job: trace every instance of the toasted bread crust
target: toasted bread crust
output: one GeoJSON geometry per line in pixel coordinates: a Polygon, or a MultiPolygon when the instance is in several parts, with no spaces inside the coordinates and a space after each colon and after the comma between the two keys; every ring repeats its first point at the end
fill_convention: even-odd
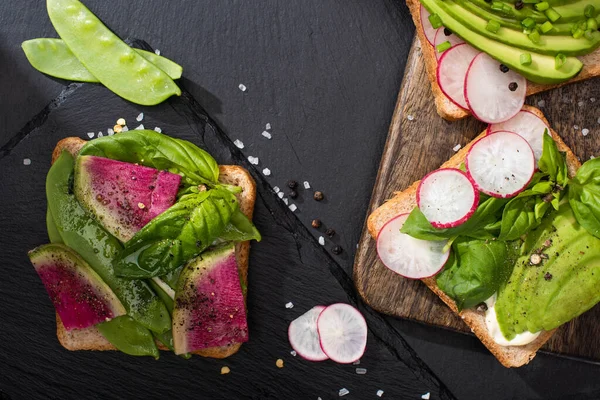
{"type": "MultiPolygon", "coordinates": [[[[421,48],[426,67],[427,74],[434,95],[437,112],[443,118],[447,120],[452,121],[464,118],[471,114],[469,111],[461,108],[448,99],[441,90],[437,82],[437,66],[438,64],[433,46],[429,45],[423,30],[420,17],[420,4],[419,0],[405,0],[409,9],[416,27],[416,32],[421,44],[421,48]]],[[[582,71],[574,78],[564,83],[552,85],[546,85],[534,83],[528,81],[527,90],[527,96],[555,88],[571,83],[595,77],[600,76],[600,49],[585,56],[578,57],[584,64],[582,71]]]]}
{"type": "MultiPolygon", "coordinates": [[[[86,350],[101,351],[117,349],[104,338],[96,327],[66,331],[58,315],[56,315],[57,327],[57,337],[62,346],[69,350],[86,350]]],[[[254,180],[245,168],[235,165],[223,165],[219,167],[219,182],[242,187],[242,192],[236,195],[240,205],[240,210],[251,220],[253,215],[256,198],[256,185],[254,180]]],[[[63,151],[67,151],[76,157],[83,146],[88,141],[75,137],[68,137],[58,142],[52,154],[52,164],[58,158],[63,151]]],[[[236,256],[240,277],[243,284],[247,286],[247,278],[249,263],[250,242],[246,241],[236,244],[236,256]]],[[[241,343],[236,343],[229,346],[216,347],[199,350],[193,353],[205,357],[224,359],[236,353],[241,348],[241,343]]],[[[168,350],[164,345],[158,344],[159,349],[168,350]]]]}
{"type": "MultiPolygon", "coordinates": [[[[484,314],[470,309],[459,312],[454,301],[445,294],[437,285],[434,277],[421,280],[452,309],[451,310],[460,316],[473,332],[498,360],[506,367],[517,367],[528,363],[535,355],[537,351],[552,335],[554,331],[543,331],[536,340],[524,346],[501,346],[494,342],[487,329],[485,322],[484,314]]],[[[367,227],[371,236],[376,239],[379,232],[385,223],[395,216],[404,213],[409,213],[417,206],[416,199],[416,191],[420,181],[416,181],[403,191],[395,193],[394,197],[388,200],[371,214],[367,220],[367,227]]],[[[557,143],[559,150],[566,153],[566,160],[570,177],[574,175],[581,164],[571,150],[562,140],[555,131],[551,130],[552,136],[557,143]]],[[[477,140],[485,135],[485,130],[441,166],[441,168],[458,168],[464,162],[470,148],[477,140]]],[[[548,124],[541,111],[533,107],[525,106],[524,108],[540,117],[548,124]]]]}

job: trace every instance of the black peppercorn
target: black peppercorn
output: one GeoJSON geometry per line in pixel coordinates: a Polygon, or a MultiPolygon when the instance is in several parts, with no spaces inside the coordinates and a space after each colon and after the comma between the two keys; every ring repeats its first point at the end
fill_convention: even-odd
{"type": "Polygon", "coordinates": [[[288,194],[289,197],[293,199],[296,199],[298,196],[298,194],[295,190],[291,190],[288,194]]]}
{"type": "Polygon", "coordinates": [[[342,253],[342,248],[338,245],[337,245],[332,248],[332,253],[336,255],[338,255],[342,253]]]}
{"type": "Polygon", "coordinates": [[[297,188],[298,184],[295,180],[289,180],[287,184],[290,189],[294,189],[297,188]]]}
{"type": "Polygon", "coordinates": [[[449,36],[452,35],[452,31],[447,28],[444,28],[444,32],[445,36],[449,36]]]}
{"type": "Polygon", "coordinates": [[[317,229],[321,227],[321,223],[320,219],[314,219],[311,224],[313,228],[317,229]]]}
{"type": "Polygon", "coordinates": [[[325,233],[329,238],[330,236],[330,238],[334,236],[336,232],[334,229],[330,228],[328,228],[325,233]]]}
{"type": "Polygon", "coordinates": [[[509,90],[513,92],[517,90],[518,86],[519,85],[515,82],[511,82],[508,86],[509,90]]]}
{"type": "Polygon", "coordinates": [[[516,10],[520,10],[523,9],[524,5],[523,1],[522,0],[518,0],[515,4],[515,8],[516,10]]]}
{"type": "Polygon", "coordinates": [[[313,196],[314,200],[318,201],[322,201],[324,199],[324,195],[323,193],[319,191],[315,191],[313,196]]]}
{"type": "Polygon", "coordinates": [[[481,302],[476,306],[476,310],[480,312],[484,312],[487,311],[488,308],[486,303],[485,302],[481,302]]]}
{"type": "Polygon", "coordinates": [[[544,278],[546,281],[550,281],[551,280],[553,276],[548,272],[546,272],[545,276],[544,274],[544,278]]]}
{"type": "Polygon", "coordinates": [[[510,70],[509,69],[506,65],[502,64],[500,64],[500,68],[499,66],[501,72],[506,73],[510,70]]]}

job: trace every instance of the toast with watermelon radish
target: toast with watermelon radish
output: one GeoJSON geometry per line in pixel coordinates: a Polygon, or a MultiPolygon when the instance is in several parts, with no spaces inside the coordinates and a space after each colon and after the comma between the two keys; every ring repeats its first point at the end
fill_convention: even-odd
{"type": "MultiPolygon", "coordinates": [[[[416,29],[416,34],[420,42],[420,48],[425,64],[428,78],[430,82],[438,114],[443,118],[447,120],[452,121],[464,118],[472,114],[467,107],[460,107],[445,94],[438,82],[438,67],[440,59],[435,47],[429,43],[434,43],[441,42],[438,38],[436,42],[435,35],[436,31],[425,21],[421,21],[422,6],[420,0],[406,0],[406,3],[412,16],[416,29]]],[[[583,67],[577,75],[567,81],[557,84],[540,84],[529,81],[527,85],[526,96],[552,89],[570,83],[584,80],[600,76],[600,48],[586,55],[577,57],[583,63],[583,67]]],[[[453,35],[449,37],[450,44],[454,45],[453,35]]],[[[464,42],[458,38],[457,43],[464,42]]]]}
{"type": "MultiPolygon", "coordinates": [[[[57,326],[57,336],[62,346],[69,350],[89,350],[100,351],[116,349],[100,332],[95,326],[82,329],[66,330],[58,314],[56,316],[57,326]]],[[[233,165],[221,165],[219,169],[219,183],[240,187],[241,191],[236,196],[239,203],[240,211],[250,220],[252,219],[256,195],[256,187],[253,179],[246,169],[233,165]]],[[[248,240],[235,243],[235,254],[240,282],[244,288],[247,284],[250,245],[248,240]]],[[[52,154],[52,164],[56,161],[63,151],[69,152],[73,157],[77,157],[81,149],[87,142],[79,138],[69,137],[58,142],[52,154]]],[[[203,348],[192,353],[205,357],[218,358],[226,358],[237,352],[241,346],[241,343],[234,343],[226,346],[203,348]]],[[[169,350],[164,345],[157,343],[160,350],[169,350]]],[[[246,302],[246,290],[242,301],[246,302]]]]}
{"type": "MultiPolygon", "coordinates": [[[[430,273],[421,275],[423,282],[455,313],[460,316],[473,332],[499,361],[506,367],[518,367],[528,363],[535,355],[537,351],[552,335],[555,329],[542,330],[535,339],[524,345],[499,345],[486,326],[486,315],[472,305],[462,307],[452,298],[438,286],[437,278],[430,273]]],[[[368,216],[367,227],[370,234],[376,240],[381,237],[380,233],[388,223],[416,210],[418,206],[418,192],[421,181],[417,181],[401,192],[396,192],[394,196],[376,209],[368,216]]],[[[554,131],[549,131],[558,151],[564,154],[565,174],[572,179],[576,174],[581,165],[576,156],[554,131]]],[[[442,165],[440,171],[447,169],[464,169],[467,158],[474,144],[483,138],[492,136],[504,132],[491,133],[486,130],[442,165]]],[[[531,120],[535,117],[539,118],[538,126],[547,127],[548,123],[541,112],[536,108],[525,106],[523,112],[533,114],[526,118],[520,117],[516,118],[517,124],[523,125],[526,138],[529,125],[533,125],[531,120]]],[[[542,249],[531,262],[534,269],[539,255],[542,263],[544,262],[543,245],[542,249]]],[[[547,274],[541,278],[541,282],[552,282],[552,275],[547,274]]],[[[514,124],[508,123],[498,128],[511,126],[515,128],[514,124]]],[[[529,138],[528,142],[535,148],[535,142],[529,138]]],[[[434,272],[440,269],[437,265],[433,265],[434,272]]],[[[382,260],[387,263],[384,253],[382,260]]],[[[403,253],[401,248],[395,253],[403,253]]],[[[399,273],[405,277],[409,274],[399,273]]],[[[559,279],[557,273],[554,280],[559,279]]],[[[415,257],[405,257],[410,260],[415,257]]],[[[378,252],[380,244],[378,239],[378,252]]],[[[532,149],[531,157],[534,157],[532,149]]],[[[399,230],[399,225],[395,231],[399,230]]],[[[571,315],[569,319],[575,317],[571,315]]]]}

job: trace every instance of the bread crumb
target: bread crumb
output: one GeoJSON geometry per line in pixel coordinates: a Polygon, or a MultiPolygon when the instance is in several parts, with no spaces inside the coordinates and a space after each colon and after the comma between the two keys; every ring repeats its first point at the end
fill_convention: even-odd
{"type": "Polygon", "coordinates": [[[143,209],[145,208],[145,204],[141,202],[138,203],[138,208],[143,209]]]}
{"type": "Polygon", "coordinates": [[[284,366],[284,361],[281,359],[277,359],[276,362],[276,366],[279,368],[283,368],[284,366]]]}
{"type": "Polygon", "coordinates": [[[136,121],[139,122],[141,122],[144,118],[144,114],[143,112],[141,113],[136,117],[136,121]]]}
{"type": "Polygon", "coordinates": [[[122,132],[122,126],[117,124],[113,127],[113,131],[116,133],[118,133],[122,132]]]}
{"type": "Polygon", "coordinates": [[[117,125],[124,126],[126,125],[126,120],[123,118],[119,118],[116,122],[117,125]]]}
{"type": "Polygon", "coordinates": [[[229,374],[231,370],[230,369],[229,367],[225,366],[224,365],[221,369],[221,375],[228,374],[229,374]]]}
{"type": "Polygon", "coordinates": [[[350,393],[350,391],[346,388],[342,388],[341,390],[340,388],[338,395],[339,393],[339,397],[342,397],[350,393]]]}

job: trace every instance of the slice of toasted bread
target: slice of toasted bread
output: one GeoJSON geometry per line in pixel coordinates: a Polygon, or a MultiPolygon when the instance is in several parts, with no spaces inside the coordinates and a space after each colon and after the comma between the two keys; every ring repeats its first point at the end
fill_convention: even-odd
{"type": "MultiPolygon", "coordinates": [[[[99,351],[117,349],[105,339],[95,327],[66,331],[58,315],[56,315],[58,339],[62,346],[69,350],[94,350],[99,351]]],[[[220,182],[241,187],[242,191],[237,196],[240,206],[240,210],[252,221],[254,206],[256,199],[256,185],[254,180],[247,170],[239,166],[233,165],[219,166],[220,174],[219,178],[220,182]]],[[[236,257],[241,281],[243,285],[247,285],[247,278],[249,263],[250,242],[246,241],[236,244],[236,257]]],[[[69,137],[58,142],[52,154],[52,163],[59,157],[64,149],[76,157],[82,146],[88,142],[76,137],[69,137]]],[[[226,358],[237,352],[241,346],[241,342],[227,346],[216,347],[199,350],[193,353],[204,357],[219,358],[226,358]]],[[[160,345],[159,349],[166,350],[164,346],[160,345]]]]}
{"type": "MultiPolygon", "coordinates": [[[[421,49],[425,63],[428,77],[431,84],[432,91],[434,95],[437,112],[442,118],[452,121],[464,118],[470,114],[469,111],[461,108],[452,102],[441,90],[437,82],[436,72],[438,63],[435,54],[435,49],[429,43],[425,37],[420,18],[420,4],[419,0],[405,0],[409,9],[416,27],[416,32],[421,44],[421,49]]],[[[527,95],[529,95],[548,90],[570,83],[600,76],[600,48],[594,52],[579,58],[584,64],[582,71],[574,78],[561,84],[553,85],[545,85],[528,82],[527,95]]]]}
{"type": "MultiPolygon", "coordinates": [[[[437,287],[435,277],[421,280],[449,306],[452,311],[458,314],[474,333],[505,367],[517,367],[528,363],[535,355],[537,351],[552,335],[554,331],[543,331],[536,340],[524,346],[501,346],[494,342],[487,329],[485,321],[484,314],[472,309],[466,309],[459,312],[454,301],[437,287]]],[[[410,212],[417,206],[416,199],[416,191],[420,181],[416,181],[402,192],[396,192],[394,196],[369,215],[367,222],[367,227],[371,236],[376,239],[379,232],[385,223],[397,215],[410,212]]],[[[575,174],[580,165],[576,157],[555,131],[551,130],[552,136],[557,143],[559,150],[566,153],[566,159],[570,177],[575,174]]],[[[441,168],[459,168],[464,161],[472,144],[487,133],[483,132],[471,142],[463,148],[441,166],[441,168]]],[[[525,109],[539,116],[548,124],[541,111],[533,107],[525,106],[525,109]]]]}

